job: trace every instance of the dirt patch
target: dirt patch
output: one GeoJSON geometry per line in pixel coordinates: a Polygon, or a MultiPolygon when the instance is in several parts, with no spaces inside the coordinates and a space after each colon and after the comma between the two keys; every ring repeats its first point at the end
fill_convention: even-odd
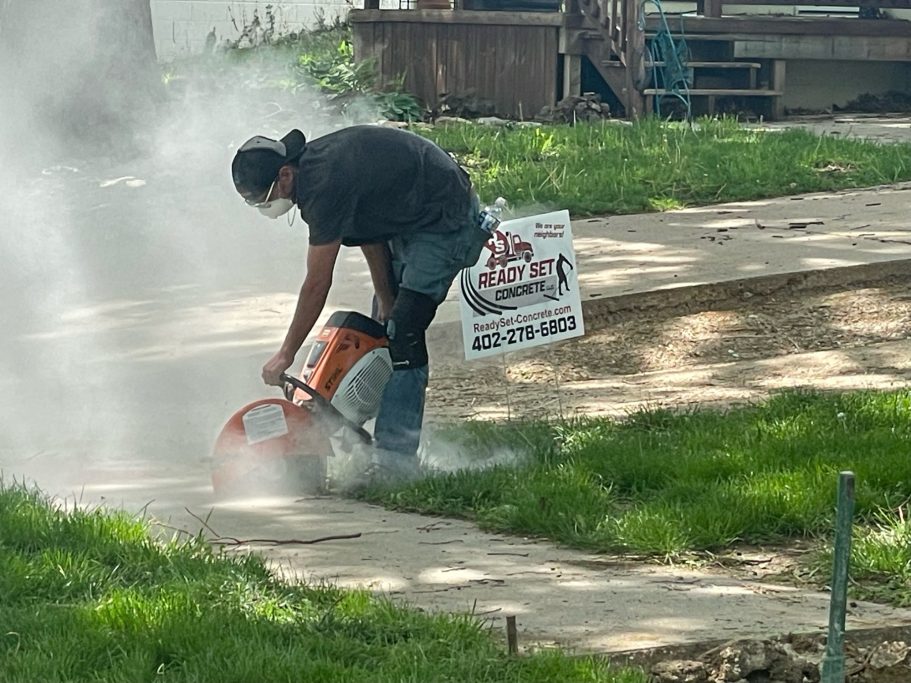
{"type": "Polygon", "coordinates": [[[756,295],[707,307],[702,311],[681,313],[673,308],[653,308],[627,311],[613,321],[595,320],[583,338],[471,365],[446,358],[434,365],[432,410],[448,416],[501,415],[505,409],[511,416],[554,413],[596,406],[600,384],[603,403],[627,406],[639,404],[685,405],[723,400],[751,400],[761,379],[774,377],[776,386],[815,386],[817,378],[832,378],[849,371],[856,375],[904,376],[905,368],[896,368],[880,353],[866,352],[877,344],[906,340],[911,334],[911,277],[891,277],[851,286],[821,286],[787,295],[756,295]],[[674,373],[659,380],[666,389],[657,395],[649,376],[674,373]],[[571,394],[584,389],[585,399],[580,406],[571,394]],[[492,381],[478,382],[479,371],[486,374],[492,381]],[[841,352],[827,357],[818,352],[841,352]]]}
{"type": "MultiPolygon", "coordinates": [[[[782,638],[766,640],[744,640],[728,642],[685,658],[664,659],[660,656],[648,665],[651,683],[818,683],[826,655],[826,638],[822,635],[789,635],[782,638]]],[[[846,683],[898,683],[907,681],[911,675],[911,648],[903,638],[908,636],[906,627],[850,636],[845,648],[843,665],[846,683]]]]}
{"type": "Polygon", "coordinates": [[[547,361],[551,367],[541,368],[542,358],[521,359],[510,366],[510,377],[528,381],[551,375],[555,366],[566,379],[586,379],[609,372],[621,374],[667,370],[700,364],[762,359],[812,351],[837,349],[905,338],[911,330],[911,281],[896,283],[883,283],[845,292],[815,291],[788,299],[747,300],[737,309],[717,309],[679,316],[669,311],[628,320],[607,328],[595,330],[582,340],[557,347],[547,361]]]}

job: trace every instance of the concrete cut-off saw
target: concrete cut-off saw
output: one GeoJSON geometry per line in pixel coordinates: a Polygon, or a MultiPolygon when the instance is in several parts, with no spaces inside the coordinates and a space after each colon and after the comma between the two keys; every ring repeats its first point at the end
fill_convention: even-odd
{"type": "Polygon", "coordinates": [[[358,450],[365,454],[373,439],[362,426],[377,415],[381,398],[392,369],[384,326],[360,313],[340,311],[331,316],[312,344],[299,378],[283,373],[285,398],[266,398],[246,405],[227,421],[214,445],[212,481],[215,493],[220,497],[263,495],[293,495],[324,492],[333,484],[333,461],[338,462],[358,450]]]}

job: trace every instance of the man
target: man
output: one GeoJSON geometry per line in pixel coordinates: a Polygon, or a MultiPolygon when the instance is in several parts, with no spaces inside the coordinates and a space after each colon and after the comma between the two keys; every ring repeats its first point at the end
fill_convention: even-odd
{"type": "Polygon", "coordinates": [[[568,274],[566,271],[565,267],[569,266],[570,270],[574,270],[571,262],[561,252],[556,265],[559,285],[558,290],[558,296],[562,296],[564,286],[567,292],[569,292],[570,288],[568,280],[568,274]]]}
{"type": "Polygon", "coordinates": [[[479,204],[468,176],[443,149],[414,133],[384,127],[354,126],[308,142],[297,129],[277,141],[257,135],[240,147],[231,166],[235,187],[250,206],[275,219],[297,206],[309,227],[307,270],[289,330],[278,352],[263,366],[262,375],[266,384],[281,385],[280,375],[290,367],[326,303],[340,246],[359,246],[367,260],[375,293],[376,315],[386,326],[394,372],[384,391],[375,428],[375,463],[394,476],[413,476],[417,471],[417,457],[428,377],[428,358],[424,334],[459,270],[476,262],[490,234],[479,227],[479,204]]]}

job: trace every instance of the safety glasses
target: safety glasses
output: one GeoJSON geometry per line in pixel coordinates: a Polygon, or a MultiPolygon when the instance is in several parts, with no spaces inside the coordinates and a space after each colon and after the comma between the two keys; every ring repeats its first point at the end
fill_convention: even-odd
{"type": "Polygon", "coordinates": [[[262,199],[257,200],[246,198],[245,199],[246,204],[252,207],[257,208],[261,207],[270,203],[269,199],[274,189],[277,179],[273,181],[268,190],[262,199]]]}

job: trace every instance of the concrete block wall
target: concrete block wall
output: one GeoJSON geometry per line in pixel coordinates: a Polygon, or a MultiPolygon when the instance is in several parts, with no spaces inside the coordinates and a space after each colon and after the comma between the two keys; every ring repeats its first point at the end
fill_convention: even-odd
{"type": "MultiPolygon", "coordinates": [[[[280,32],[290,32],[313,26],[320,12],[328,21],[338,15],[344,16],[352,6],[362,6],[362,1],[355,5],[346,0],[151,0],[151,6],[156,47],[159,59],[165,61],[178,57],[201,52],[205,45],[207,37],[214,27],[218,43],[239,37],[244,25],[252,19],[255,9],[264,20],[267,5],[272,5],[280,32]]],[[[381,8],[399,8],[399,0],[381,0],[381,8]]]]}

